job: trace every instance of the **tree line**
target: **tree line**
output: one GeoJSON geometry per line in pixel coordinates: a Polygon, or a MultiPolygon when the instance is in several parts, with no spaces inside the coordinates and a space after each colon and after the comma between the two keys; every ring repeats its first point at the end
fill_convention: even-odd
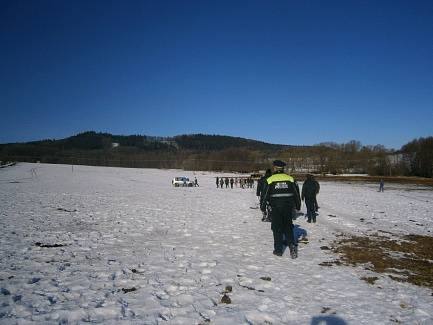
{"type": "Polygon", "coordinates": [[[316,173],[325,174],[358,173],[374,175],[398,175],[432,177],[433,167],[433,137],[416,139],[406,144],[398,151],[388,149],[381,145],[363,145],[358,141],[354,140],[341,144],[330,142],[309,146],[296,146],[269,144],[264,142],[235,137],[199,134],[170,137],[155,137],[139,135],[122,136],[105,133],[98,133],[91,131],[60,140],[46,140],[23,143],[0,144],[0,161],[19,161],[104,166],[144,168],[179,168],[189,170],[204,170],[249,172],[268,169],[274,159],[281,159],[287,162],[289,171],[296,173],[316,173]]]}

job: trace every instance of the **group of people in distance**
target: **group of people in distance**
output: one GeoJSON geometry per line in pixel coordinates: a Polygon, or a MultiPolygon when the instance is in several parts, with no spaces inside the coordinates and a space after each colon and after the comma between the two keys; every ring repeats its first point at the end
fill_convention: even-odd
{"type": "Polygon", "coordinates": [[[229,188],[229,185],[233,190],[233,186],[244,188],[253,188],[254,186],[254,179],[250,178],[233,178],[224,177],[226,178],[220,177],[216,177],[216,187],[223,189],[225,184],[225,188],[229,188]]]}
{"type": "Polygon", "coordinates": [[[276,159],[273,163],[273,174],[269,168],[263,177],[258,181],[256,193],[260,201],[260,208],[263,214],[263,221],[270,221],[273,234],[274,244],[273,254],[277,256],[283,256],[284,245],[289,248],[291,258],[297,258],[298,254],[297,243],[294,236],[293,229],[293,218],[295,211],[301,209],[301,200],[304,201],[307,207],[307,223],[316,222],[316,214],[318,208],[316,197],[320,189],[319,183],[314,179],[313,175],[308,174],[302,189],[302,194],[300,194],[299,187],[293,177],[284,172],[285,162],[276,159]]]}

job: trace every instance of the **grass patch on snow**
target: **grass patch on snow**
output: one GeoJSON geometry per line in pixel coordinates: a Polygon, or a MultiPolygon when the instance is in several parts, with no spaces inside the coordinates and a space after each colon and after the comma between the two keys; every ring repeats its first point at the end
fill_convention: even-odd
{"type": "MultiPolygon", "coordinates": [[[[433,237],[418,235],[409,235],[396,239],[390,238],[376,234],[369,236],[352,236],[340,239],[333,244],[333,251],[340,254],[340,261],[346,265],[358,265],[362,264],[367,265],[367,268],[375,272],[387,274],[392,279],[401,282],[408,282],[420,286],[424,286],[433,289],[433,237]]],[[[368,283],[374,283],[375,279],[369,279],[368,283]]]]}

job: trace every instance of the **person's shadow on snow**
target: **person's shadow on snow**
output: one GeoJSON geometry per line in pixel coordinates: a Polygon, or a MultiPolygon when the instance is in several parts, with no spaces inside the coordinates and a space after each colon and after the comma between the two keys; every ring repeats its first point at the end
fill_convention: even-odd
{"type": "Polygon", "coordinates": [[[327,315],[325,316],[319,316],[313,317],[311,321],[311,325],[347,325],[347,324],[342,318],[335,316],[327,315]]]}

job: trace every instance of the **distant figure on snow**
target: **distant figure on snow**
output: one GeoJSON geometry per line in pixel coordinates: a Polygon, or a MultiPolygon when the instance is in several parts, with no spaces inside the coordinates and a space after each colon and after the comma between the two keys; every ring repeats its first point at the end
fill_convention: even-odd
{"type": "Polygon", "coordinates": [[[224,182],[223,178],[221,176],[220,181],[220,188],[223,188],[224,182]]]}
{"type": "Polygon", "coordinates": [[[314,178],[314,175],[313,177],[313,182],[315,183],[316,187],[315,204],[315,212],[318,212],[319,207],[317,201],[317,196],[319,193],[320,189],[320,185],[318,181],[314,178]]]}
{"type": "MultiPolygon", "coordinates": [[[[272,174],[272,173],[271,169],[267,169],[264,176],[263,176],[258,180],[256,192],[256,196],[257,196],[259,200],[259,204],[261,205],[265,194],[267,183],[267,178],[269,178],[272,174]]],[[[262,211],[263,214],[262,221],[270,221],[268,216],[267,213],[267,209],[264,210],[266,211],[262,211]]]]}
{"type": "Polygon", "coordinates": [[[234,179],[232,177],[230,180],[230,185],[233,190],[234,179]]]}
{"type": "Polygon", "coordinates": [[[317,187],[312,175],[307,173],[307,177],[302,187],[302,191],[301,198],[303,202],[305,199],[305,203],[307,208],[307,218],[308,216],[307,222],[309,223],[313,222],[314,224],[316,221],[316,199],[317,187]]]}
{"type": "Polygon", "coordinates": [[[384,192],[384,183],[383,179],[380,179],[379,190],[379,192],[384,192]]]}
{"type": "Polygon", "coordinates": [[[195,187],[199,187],[198,181],[196,177],[194,179],[194,185],[195,187]]]}
{"type": "Polygon", "coordinates": [[[219,179],[220,178],[216,177],[216,185],[218,189],[219,187],[219,179]]]}

